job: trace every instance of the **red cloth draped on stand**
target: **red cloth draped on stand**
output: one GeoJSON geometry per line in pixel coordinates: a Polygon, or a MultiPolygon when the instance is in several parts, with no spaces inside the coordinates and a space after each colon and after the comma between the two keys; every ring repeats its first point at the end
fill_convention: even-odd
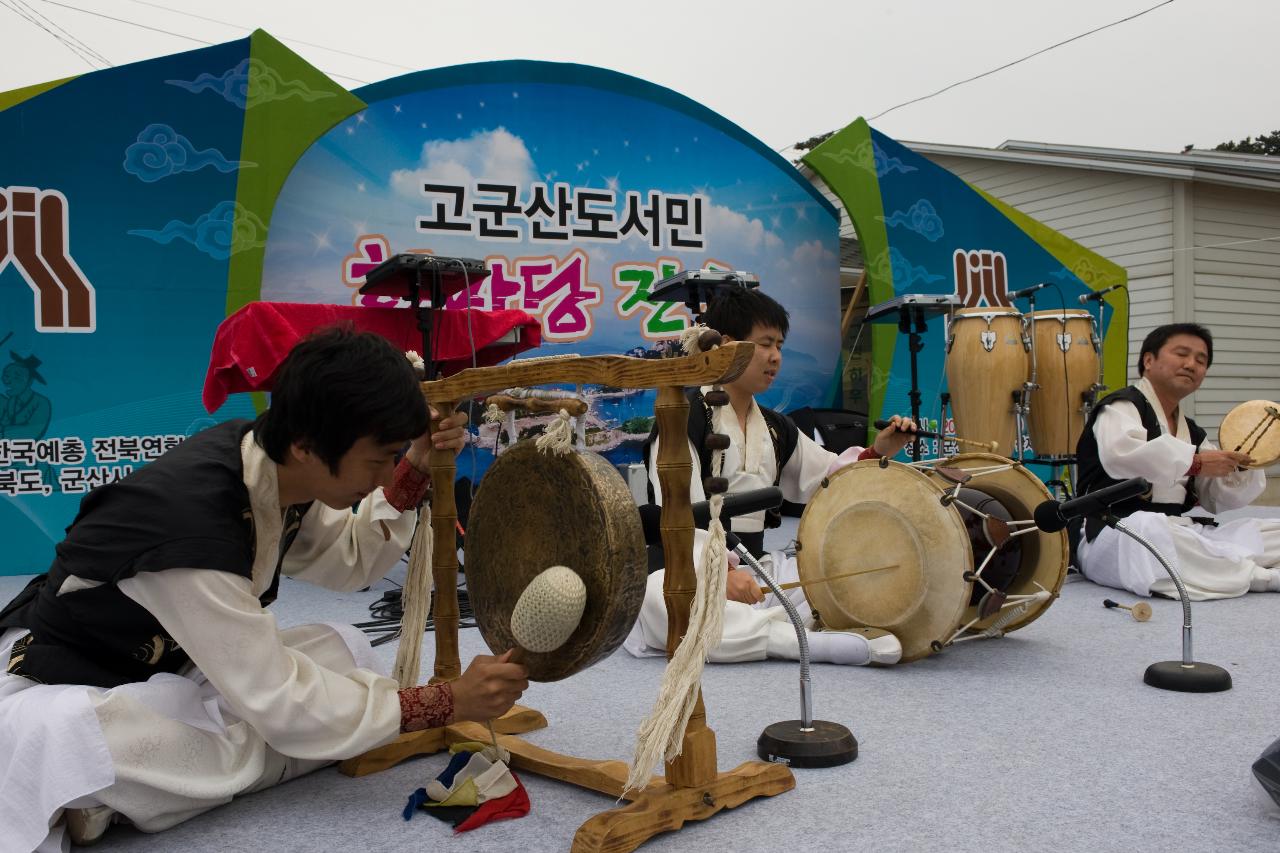
{"type": "MultiPolygon", "coordinates": [[[[270,390],[276,370],[295,343],[314,330],[337,323],[350,322],[359,330],[378,333],[406,352],[422,349],[422,336],[415,312],[406,308],[382,308],[300,303],[252,302],[225,319],[216,332],[202,398],[206,409],[211,413],[220,407],[231,393],[270,390]]],[[[487,312],[439,311],[433,317],[431,340],[439,376],[446,376],[472,365],[474,345],[477,366],[493,365],[518,353],[541,345],[541,328],[538,321],[519,309],[487,312]],[[516,328],[520,330],[518,342],[494,344],[516,328]]]]}

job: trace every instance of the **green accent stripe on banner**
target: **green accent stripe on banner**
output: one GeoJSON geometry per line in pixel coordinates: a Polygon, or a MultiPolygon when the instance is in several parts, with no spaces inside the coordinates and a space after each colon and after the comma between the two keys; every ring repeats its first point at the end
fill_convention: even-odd
{"type": "MultiPolygon", "coordinates": [[[[812,150],[801,159],[817,173],[840,200],[853,223],[862,249],[871,305],[894,297],[893,271],[889,258],[889,244],[870,128],[865,119],[859,118],[812,150]]],[[[872,324],[872,372],[869,399],[869,420],[873,421],[881,415],[898,336],[896,327],[883,324],[872,324]]]]}
{"type": "Polygon", "coordinates": [[[16,89],[6,92],[0,93],[0,112],[78,78],[79,74],[69,77],[16,89]]]}
{"type": "Polygon", "coordinates": [[[237,217],[234,227],[237,234],[257,235],[251,247],[232,254],[228,266],[227,315],[261,298],[261,282],[267,231],[278,194],[301,155],[321,136],[340,121],[365,108],[366,104],[265,32],[257,29],[250,37],[249,59],[275,74],[251,72],[244,121],[240,159],[257,164],[255,168],[240,170],[237,188],[237,217]],[[270,98],[270,88],[276,86],[276,76],[304,91],[306,97],[270,98]]]}

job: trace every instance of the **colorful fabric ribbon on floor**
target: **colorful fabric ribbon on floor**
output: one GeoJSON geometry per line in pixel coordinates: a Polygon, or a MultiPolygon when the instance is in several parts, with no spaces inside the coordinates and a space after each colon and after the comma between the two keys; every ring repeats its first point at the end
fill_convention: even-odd
{"type": "Polygon", "coordinates": [[[477,742],[465,742],[452,745],[453,756],[444,770],[425,787],[416,789],[410,796],[401,816],[408,821],[419,808],[451,824],[457,832],[469,831],[492,821],[518,818],[527,814],[531,808],[528,795],[522,784],[506,764],[510,757],[506,750],[495,751],[494,747],[477,742]]]}

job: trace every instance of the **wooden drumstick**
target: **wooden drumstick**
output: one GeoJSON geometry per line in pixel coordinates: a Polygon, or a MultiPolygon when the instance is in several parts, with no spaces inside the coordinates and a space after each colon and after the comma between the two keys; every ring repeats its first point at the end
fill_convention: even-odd
{"type": "MultiPolygon", "coordinates": [[[[831,582],[863,574],[898,568],[898,563],[885,566],[856,570],[827,577],[790,582],[779,585],[779,589],[784,590],[831,582]]],[[[760,586],[761,594],[767,594],[773,591],[769,586],[760,586]]]]}
{"type": "Polygon", "coordinates": [[[1103,606],[1109,609],[1117,608],[1128,610],[1135,621],[1143,622],[1148,621],[1151,617],[1153,612],[1151,606],[1145,602],[1138,602],[1131,606],[1121,604],[1111,599],[1104,599],[1103,606]]]}
{"type": "MultiPolygon", "coordinates": [[[[920,430],[917,429],[912,435],[921,438],[939,439],[944,441],[949,440],[983,449],[993,453],[998,452],[999,446],[998,441],[989,441],[985,442],[954,436],[946,436],[939,433],[920,430]]],[[[890,427],[890,420],[877,420],[872,425],[877,429],[882,430],[890,427]]]]}
{"type": "MultiPolygon", "coordinates": [[[[507,658],[509,662],[523,665],[527,653],[545,653],[554,651],[566,643],[580,624],[585,607],[587,594],[585,585],[577,573],[565,566],[553,566],[536,575],[519,597],[513,609],[510,621],[511,633],[516,642],[507,658]]],[[[488,725],[495,751],[499,748],[491,719],[488,725]]]]}
{"type": "MultiPolygon", "coordinates": [[[[965,444],[986,450],[992,453],[997,453],[999,449],[999,442],[994,440],[986,442],[972,440],[956,436],[951,436],[950,439],[960,444],[965,444]]],[[[946,440],[948,437],[938,436],[946,440]]]]}

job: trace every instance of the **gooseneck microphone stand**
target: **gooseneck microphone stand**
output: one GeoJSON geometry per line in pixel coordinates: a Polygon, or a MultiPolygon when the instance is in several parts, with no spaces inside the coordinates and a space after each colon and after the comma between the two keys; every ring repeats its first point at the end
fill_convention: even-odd
{"type": "Polygon", "coordinates": [[[832,767],[852,762],[858,755],[858,743],[848,728],[838,723],[812,719],[812,688],[810,674],[810,653],[803,621],[794,604],[769,574],[732,533],[727,533],[727,542],[773,593],[786,612],[796,632],[800,659],[801,718],[770,724],[757,741],[758,754],[764,760],[796,767],[832,767]]]}
{"type": "Polygon", "coordinates": [[[1190,601],[1184,584],[1178,573],[1155,546],[1144,537],[1132,530],[1119,519],[1111,514],[1101,516],[1104,523],[1137,542],[1149,551],[1159,562],[1173,581],[1178,592],[1183,612],[1182,647],[1182,660],[1157,662],[1149,666],[1144,675],[1144,684],[1166,690],[1201,693],[1225,691],[1232,687],[1231,675],[1224,669],[1216,665],[1192,660],[1192,630],[1190,601]]]}

